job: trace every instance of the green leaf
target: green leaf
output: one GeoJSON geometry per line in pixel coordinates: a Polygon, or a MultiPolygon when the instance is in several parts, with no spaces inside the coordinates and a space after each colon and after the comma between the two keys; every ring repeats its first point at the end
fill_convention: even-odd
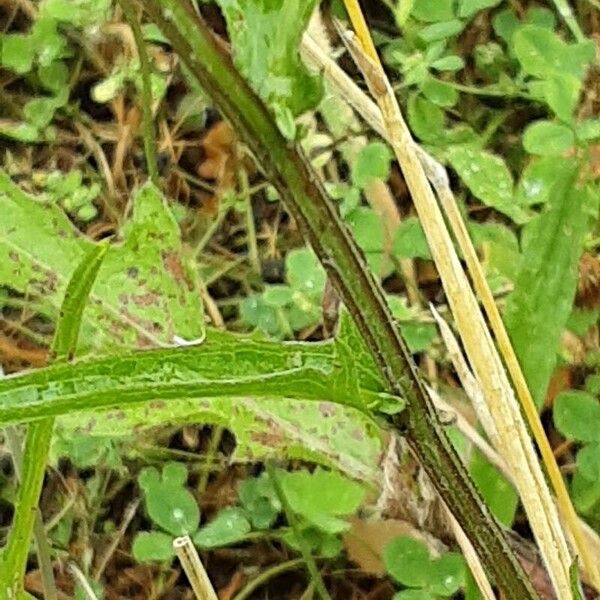
{"type": "Polygon", "coordinates": [[[430,43],[446,39],[454,36],[461,32],[464,27],[464,23],[457,19],[453,19],[443,22],[438,22],[424,27],[418,32],[418,36],[423,42],[430,43]]]}
{"type": "Polygon", "coordinates": [[[385,547],[383,553],[383,561],[387,572],[397,581],[405,586],[414,587],[423,587],[427,585],[430,580],[431,572],[431,563],[428,550],[423,543],[407,536],[400,536],[388,543],[385,547]]]}
{"type": "Polygon", "coordinates": [[[193,495],[184,487],[187,477],[187,470],[185,466],[179,463],[168,463],[163,467],[162,477],[154,467],[147,467],[142,470],[138,478],[138,482],[142,490],[148,515],[154,523],[169,533],[178,536],[192,534],[198,527],[200,516],[198,505],[193,495]]]}
{"type": "Polygon", "coordinates": [[[0,64],[5,67],[19,74],[23,74],[27,73],[31,70],[33,61],[35,54],[35,47],[32,43],[30,36],[21,34],[5,34],[0,36],[0,64]]]}
{"type": "Polygon", "coordinates": [[[263,293],[263,299],[269,306],[278,307],[282,307],[292,303],[294,293],[292,288],[286,285],[281,284],[279,285],[270,285],[266,287],[263,293]]]}
{"type": "Polygon", "coordinates": [[[287,108],[294,117],[316,106],[322,95],[322,86],[319,79],[310,75],[301,61],[298,50],[302,35],[316,4],[316,0],[218,0],[228,25],[228,31],[232,42],[235,63],[261,97],[272,105],[277,105],[282,109],[287,108]]]}
{"type": "Polygon", "coordinates": [[[459,5],[458,16],[462,18],[470,18],[478,12],[485,9],[497,6],[503,0],[459,0],[459,5]]]}
{"type": "Polygon", "coordinates": [[[435,69],[441,71],[457,71],[463,69],[465,64],[461,56],[453,55],[448,55],[432,62],[430,66],[435,69]]]}
{"type": "Polygon", "coordinates": [[[525,168],[518,183],[516,193],[516,200],[519,205],[524,206],[528,206],[544,204],[550,199],[550,194],[554,186],[563,175],[561,169],[563,159],[552,156],[533,158],[525,168]]]}
{"type": "Polygon", "coordinates": [[[511,527],[514,519],[519,500],[518,495],[512,486],[497,469],[484,458],[480,452],[476,452],[470,462],[469,469],[472,478],[490,509],[499,521],[507,527],[511,527]]]}
{"type": "Polygon", "coordinates": [[[43,7],[43,11],[44,15],[60,21],[81,27],[96,24],[100,24],[109,18],[111,4],[111,0],[44,0],[43,7]]]}
{"type": "Polygon", "coordinates": [[[392,157],[391,151],[387,145],[381,142],[372,142],[361,148],[359,152],[352,170],[352,180],[355,186],[362,188],[374,179],[387,180],[389,176],[392,157]]]}
{"type": "Polygon", "coordinates": [[[560,337],[571,311],[578,278],[578,264],[587,230],[590,212],[596,200],[590,190],[578,187],[577,181],[578,165],[575,161],[564,160],[560,168],[561,175],[553,187],[544,212],[529,223],[524,229],[522,237],[523,256],[513,292],[508,300],[504,316],[506,325],[533,397],[539,407],[543,402],[547,386],[556,363],[560,337]]]}
{"type": "Polygon", "coordinates": [[[600,119],[585,119],[575,124],[575,132],[578,139],[583,140],[592,140],[600,138],[600,119]]]}
{"type": "Polygon", "coordinates": [[[514,202],[513,193],[513,178],[504,160],[500,157],[483,150],[476,149],[465,145],[448,147],[448,160],[473,195],[488,206],[492,207],[508,216],[518,223],[522,223],[526,218],[526,214],[521,207],[514,202]]]}
{"type": "Polygon", "coordinates": [[[427,99],[422,95],[417,93],[413,93],[409,96],[407,110],[408,122],[413,134],[425,142],[434,143],[439,141],[443,136],[445,125],[445,116],[443,111],[435,104],[427,99]]]}
{"type": "MultiPolygon", "coordinates": [[[[104,350],[172,344],[175,337],[192,340],[204,337],[204,325],[197,276],[182,251],[179,228],[164,199],[155,188],[148,183],[133,197],[133,214],[121,230],[122,243],[111,245],[90,296],[90,302],[84,314],[84,333],[81,340],[89,351],[90,346],[104,350]]],[[[19,190],[6,175],[0,172],[0,212],[3,217],[0,221],[0,284],[39,301],[43,313],[53,318],[57,315],[67,281],[84,254],[93,244],[81,236],[58,207],[30,197],[19,190]],[[31,239],[36,239],[36,244],[32,246],[31,239]]]]}
{"type": "Polygon", "coordinates": [[[348,528],[349,524],[339,517],[351,515],[357,510],[364,497],[365,491],[362,486],[344,477],[335,471],[326,471],[318,467],[312,474],[306,471],[286,472],[280,474],[281,484],[287,501],[294,512],[319,529],[331,534],[340,533],[348,528]]]}
{"type": "Polygon", "coordinates": [[[431,260],[431,254],[429,248],[422,226],[417,217],[409,217],[403,220],[396,231],[393,246],[393,254],[399,260],[411,258],[419,258],[431,260]]]}
{"type": "Polygon", "coordinates": [[[286,279],[292,288],[303,291],[309,294],[314,294],[320,298],[324,290],[326,278],[325,272],[314,253],[310,248],[302,248],[290,251],[286,257],[286,279]]]}
{"type": "Polygon", "coordinates": [[[118,452],[119,448],[112,437],[94,437],[86,435],[76,434],[72,432],[66,435],[58,431],[53,437],[50,456],[54,458],[54,462],[63,457],[67,457],[79,468],[86,469],[102,465],[116,468],[122,464],[118,452]]]}
{"type": "Polygon", "coordinates": [[[356,209],[348,216],[347,221],[357,243],[364,252],[371,270],[379,276],[385,277],[389,274],[391,267],[391,263],[385,255],[385,229],[381,218],[372,208],[361,206],[356,209]]]}
{"type": "Polygon", "coordinates": [[[527,24],[540,26],[552,31],[556,25],[556,17],[552,11],[543,7],[533,5],[528,7],[526,12],[525,21],[527,24]]]}
{"type": "Polygon", "coordinates": [[[582,476],[583,476],[591,481],[600,481],[600,443],[590,444],[585,446],[578,452],[576,461],[577,463],[577,467],[582,476]]]}
{"type": "Polygon", "coordinates": [[[512,39],[515,54],[523,69],[526,73],[544,79],[557,75],[570,75],[579,80],[583,78],[586,68],[594,59],[593,45],[585,42],[570,45],[561,40],[559,36],[546,28],[535,25],[524,25],[515,32],[512,39]]]}
{"type": "Polygon", "coordinates": [[[40,66],[38,69],[38,75],[43,86],[49,91],[57,95],[68,86],[69,72],[67,65],[62,61],[55,61],[46,66],[40,66]]]}
{"type": "Polygon", "coordinates": [[[55,111],[64,104],[61,98],[55,97],[57,98],[36,98],[26,103],[23,108],[23,113],[27,120],[38,129],[44,129],[52,121],[55,111]]]}
{"type": "Polygon", "coordinates": [[[415,0],[411,13],[414,18],[420,21],[433,23],[443,21],[450,21],[454,16],[455,6],[455,0],[415,0]]]}
{"type": "Polygon", "coordinates": [[[600,402],[592,395],[582,391],[571,390],[560,393],[555,401],[553,412],[554,423],[559,431],[568,438],[584,442],[600,442],[600,402]]]}
{"type": "Polygon", "coordinates": [[[417,353],[425,351],[429,349],[437,336],[437,328],[431,323],[424,323],[415,321],[411,322],[400,323],[400,328],[402,335],[406,342],[411,353],[417,353]]]}
{"type": "Polygon", "coordinates": [[[584,515],[595,516],[597,520],[600,515],[600,481],[593,481],[589,480],[576,471],[572,479],[571,488],[571,496],[578,512],[584,515]]]}
{"type": "Polygon", "coordinates": [[[470,223],[468,227],[476,247],[482,249],[483,262],[488,280],[493,290],[499,287],[505,287],[507,280],[512,283],[516,277],[520,258],[519,245],[515,234],[509,227],[496,223],[486,222],[488,223],[470,223]]]}
{"type": "Polygon", "coordinates": [[[575,77],[569,74],[556,74],[544,81],[544,95],[547,102],[550,107],[561,120],[567,123],[571,122],[578,103],[581,87],[581,82],[575,77]]]}
{"type": "Polygon", "coordinates": [[[271,479],[264,473],[259,477],[246,479],[240,486],[238,494],[240,503],[245,510],[252,524],[253,528],[261,530],[269,529],[274,523],[281,509],[281,504],[272,483],[271,479]]]}
{"type": "Polygon", "coordinates": [[[132,548],[132,553],[133,557],[136,561],[141,563],[157,561],[162,562],[171,560],[175,555],[172,544],[174,537],[161,532],[151,531],[153,532],[141,532],[137,533],[133,541],[132,548]]]}
{"type": "Polygon", "coordinates": [[[397,593],[393,596],[392,600],[437,600],[437,597],[435,597],[426,589],[406,589],[397,593]]]}
{"type": "Polygon", "coordinates": [[[458,102],[458,91],[446,82],[431,77],[427,77],[420,86],[421,91],[427,98],[429,100],[435,104],[442,107],[452,107],[458,102]]]}
{"type": "Polygon", "coordinates": [[[574,135],[571,129],[564,125],[544,120],[531,123],[525,130],[523,138],[523,147],[531,154],[535,154],[543,156],[562,156],[570,148],[574,145],[575,139],[574,135]]]}
{"type": "Polygon", "coordinates": [[[98,272],[106,256],[109,247],[107,243],[103,243],[97,246],[92,246],[76,268],[68,283],[60,310],[59,316],[52,344],[52,359],[58,361],[70,361],[74,358],[80,331],[83,313],[92,287],[97,278],[98,272]]]}
{"type": "Polygon", "coordinates": [[[454,595],[465,583],[465,578],[466,572],[464,559],[460,554],[449,552],[440,557],[431,561],[429,573],[429,581],[427,587],[435,596],[440,595],[444,597],[448,597],[454,595]]]}
{"type": "Polygon", "coordinates": [[[505,41],[508,46],[511,47],[512,37],[513,35],[520,25],[520,21],[514,11],[510,8],[503,9],[495,15],[492,21],[492,25],[495,33],[498,37],[505,41]]]}
{"type": "Polygon", "coordinates": [[[30,143],[40,141],[41,137],[39,130],[34,126],[28,123],[5,121],[0,121],[0,135],[22,142],[30,143]]]}
{"type": "Polygon", "coordinates": [[[244,539],[247,534],[251,531],[251,525],[247,518],[245,511],[236,507],[231,507],[221,510],[213,520],[199,530],[194,536],[194,543],[201,548],[205,549],[225,546],[234,544],[244,539]]]}

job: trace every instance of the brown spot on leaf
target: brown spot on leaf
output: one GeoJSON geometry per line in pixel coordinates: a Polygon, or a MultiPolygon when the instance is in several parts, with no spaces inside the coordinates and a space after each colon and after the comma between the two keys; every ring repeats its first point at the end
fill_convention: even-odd
{"type": "Polygon", "coordinates": [[[144,294],[134,295],[131,296],[133,303],[139,306],[145,306],[160,305],[160,296],[151,292],[149,292],[144,294]]]}
{"type": "Polygon", "coordinates": [[[180,258],[176,252],[168,252],[163,254],[163,263],[167,272],[171,274],[179,285],[185,285],[190,292],[192,292],[194,288],[193,284],[185,270],[180,258]]]}

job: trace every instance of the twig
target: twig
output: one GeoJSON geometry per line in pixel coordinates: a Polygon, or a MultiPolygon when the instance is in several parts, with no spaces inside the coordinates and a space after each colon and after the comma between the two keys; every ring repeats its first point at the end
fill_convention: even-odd
{"type": "Polygon", "coordinates": [[[128,505],[124,513],[120,527],[112,539],[111,542],[99,561],[97,567],[94,572],[92,578],[95,581],[99,581],[109,561],[122,539],[128,526],[135,515],[139,506],[140,500],[136,499],[128,505]]]}
{"type": "Polygon", "coordinates": [[[182,536],[173,540],[173,548],[192,587],[193,592],[198,600],[219,600],[210,581],[198,553],[189,536],[182,536]]]}
{"type": "Polygon", "coordinates": [[[87,599],[88,600],[98,600],[98,599],[93,589],[85,576],[75,563],[69,563],[68,568],[74,577],[81,587],[87,599]]]}

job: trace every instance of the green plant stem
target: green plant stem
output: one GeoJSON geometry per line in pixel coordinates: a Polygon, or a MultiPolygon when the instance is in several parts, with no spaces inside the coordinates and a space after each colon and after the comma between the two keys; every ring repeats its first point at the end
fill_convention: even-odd
{"type": "Polygon", "coordinates": [[[224,203],[219,203],[219,210],[216,218],[212,221],[204,234],[198,242],[193,252],[193,256],[197,261],[199,259],[202,252],[217,230],[220,226],[228,212],[229,206],[224,203]]]}
{"type": "MultiPolygon", "coordinates": [[[[51,556],[50,545],[46,533],[41,512],[38,507],[36,511],[33,529],[33,533],[36,544],[39,568],[41,575],[43,591],[45,600],[57,600],[58,595],[54,578],[51,556]]],[[[10,426],[5,429],[5,433],[10,452],[12,456],[15,472],[17,479],[21,484],[23,456],[21,445],[21,437],[15,427],[10,426]]]]}
{"type": "Polygon", "coordinates": [[[223,426],[215,426],[211,432],[209,444],[204,457],[206,462],[202,465],[202,469],[199,475],[198,482],[196,489],[199,498],[206,490],[210,474],[215,465],[218,466],[219,462],[215,460],[218,448],[223,436],[224,430],[223,426]]]}
{"type": "Polygon", "coordinates": [[[266,569],[256,577],[247,583],[239,593],[234,596],[233,600],[245,600],[257,589],[262,586],[271,579],[272,579],[287,571],[293,570],[304,564],[304,559],[295,559],[277,564],[270,568],[266,569]]]}
{"type": "Polygon", "coordinates": [[[381,286],[370,272],[363,256],[325,191],[320,180],[299,148],[282,136],[267,108],[237,71],[225,49],[216,42],[214,35],[186,3],[175,0],[146,0],[144,4],[149,14],[170,41],[177,54],[255,155],[329,275],[375,360],[389,393],[407,399],[407,410],[388,419],[395,430],[405,436],[436,488],[473,544],[481,560],[508,600],[524,600],[538,597],[494,518],[481,498],[447,436],[405,343],[398,333],[381,286]]]}
{"type": "MultiPolygon", "coordinates": [[[[54,418],[47,418],[31,424],[27,431],[21,471],[21,480],[15,504],[15,512],[7,544],[3,552],[0,574],[0,594],[5,594],[9,598],[20,598],[24,592],[24,577],[30,546],[31,537],[36,517],[54,426],[54,418]]],[[[75,270],[69,282],[61,308],[52,347],[51,358],[58,362],[64,362],[73,358],[78,338],[84,308],[91,288],[108,248],[108,244],[101,244],[92,248],[85,256],[81,263],[75,270]]]]}
{"type": "Polygon", "coordinates": [[[242,197],[246,203],[246,224],[248,252],[249,262],[255,274],[260,274],[261,270],[258,249],[254,219],[254,215],[247,173],[245,169],[241,168],[239,174],[240,190],[242,197]]]}
{"type": "MultiPolygon", "coordinates": [[[[192,347],[150,350],[123,356],[77,361],[67,364],[57,364],[30,372],[0,379],[0,426],[63,415],[79,411],[93,411],[118,407],[122,409],[159,399],[168,410],[167,401],[204,400],[217,397],[296,398],[308,400],[329,401],[352,406],[366,412],[366,407],[381,398],[378,391],[358,387],[349,377],[336,353],[334,343],[283,343],[261,340],[210,329],[203,343],[192,347]],[[224,369],[227,364],[244,365],[244,369],[236,375],[224,369]]],[[[150,411],[159,408],[150,406],[150,411]]]]}
{"type": "Polygon", "coordinates": [[[155,135],[153,122],[152,105],[151,66],[146,49],[142,31],[133,7],[131,0],[118,0],[133,34],[139,58],[142,81],[143,134],[144,149],[147,166],[147,170],[151,181],[158,187],[159,181],[155,144],[155,135]]]}
{"type": "Polygon", "coordinates": [[[269,460],[266,464],[266,468],[289,524],[293,531],[299,546],[306,568],[313,583],[318,593],[322,600],[332,600],[326,588],[311,551],[310,547],[302,534],[299,520],[288,501],[277,470],[269,460]]]}
{"type": "Polygon", "coordinates": [[[30,542],[37,512],[37,506],[42,487],[46,464],[45,460],[36,460],[43,453],[47,453],[49,448],[53,429],[53,420],[50,426],[46,420],[33,424],[28,429],[25,443],[22,475],[17,498],[14,515],[9,537],[2,558],[2,572],[0,580],[0,593],[6,594],[6,598],[19,598],[24,592],[24,584],[23,579],[30,548],[30,542]]]}

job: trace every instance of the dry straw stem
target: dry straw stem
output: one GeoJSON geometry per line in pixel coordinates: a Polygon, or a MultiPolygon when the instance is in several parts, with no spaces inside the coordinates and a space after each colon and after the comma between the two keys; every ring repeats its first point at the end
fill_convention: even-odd
{"type": "Polygon", "coordinates": [[[199,600],[219,600],[205,570],[197,551],[189,536],[183,536],[173,539],[173,548],[189,581],[195,596],[199,600]]]}
{"type": "Polygon", "coordinates": [[[446,511],[450,525],[456,540],[460,547],[467,563],[482,595],[485,600],[495,600],[495,596],[482,564],[470,541],[450,510],[446,506],[446,511]]]}
{"type": "MultiPolygon", "coordinates": [[[[528,421],[541,454],[558,502],[563,522],[568,530],[582,560],[584,575],[596,589],[600,590],[600,577],[595,556],[600,554],[600,537],[577,516],[537,412],[492,294],[452,193],[444,167],[414,143],[414,148],[428,177],[436,191],[465,259],[475,287],[484,307],[528,421]]],[[[332,59],[325,55],[309,36],[305,36],[302,45],[304,59],[322,72],[341,98],[348,102],[371,127],[384,138],[388,140],[388,134],[379,108],[332,59]]]]}
{"type": "Polygon", "coordinates": [[[572,558],[558,518],[558,514],[521,415],[520,409],[473,292],[461,265],[434,194],[430,186],[394,94],[376,53],[357,0],[346,0],[345,4],[360,41],[352,34],[344,33],[344,39],[380,108],[386,132],[402,170],[422,224],[470,363],[484,393],[497,433],[499,450],[512,466],[515,482],[558,597],[566,599],[572,598],[569,570],[572,558]]]}

